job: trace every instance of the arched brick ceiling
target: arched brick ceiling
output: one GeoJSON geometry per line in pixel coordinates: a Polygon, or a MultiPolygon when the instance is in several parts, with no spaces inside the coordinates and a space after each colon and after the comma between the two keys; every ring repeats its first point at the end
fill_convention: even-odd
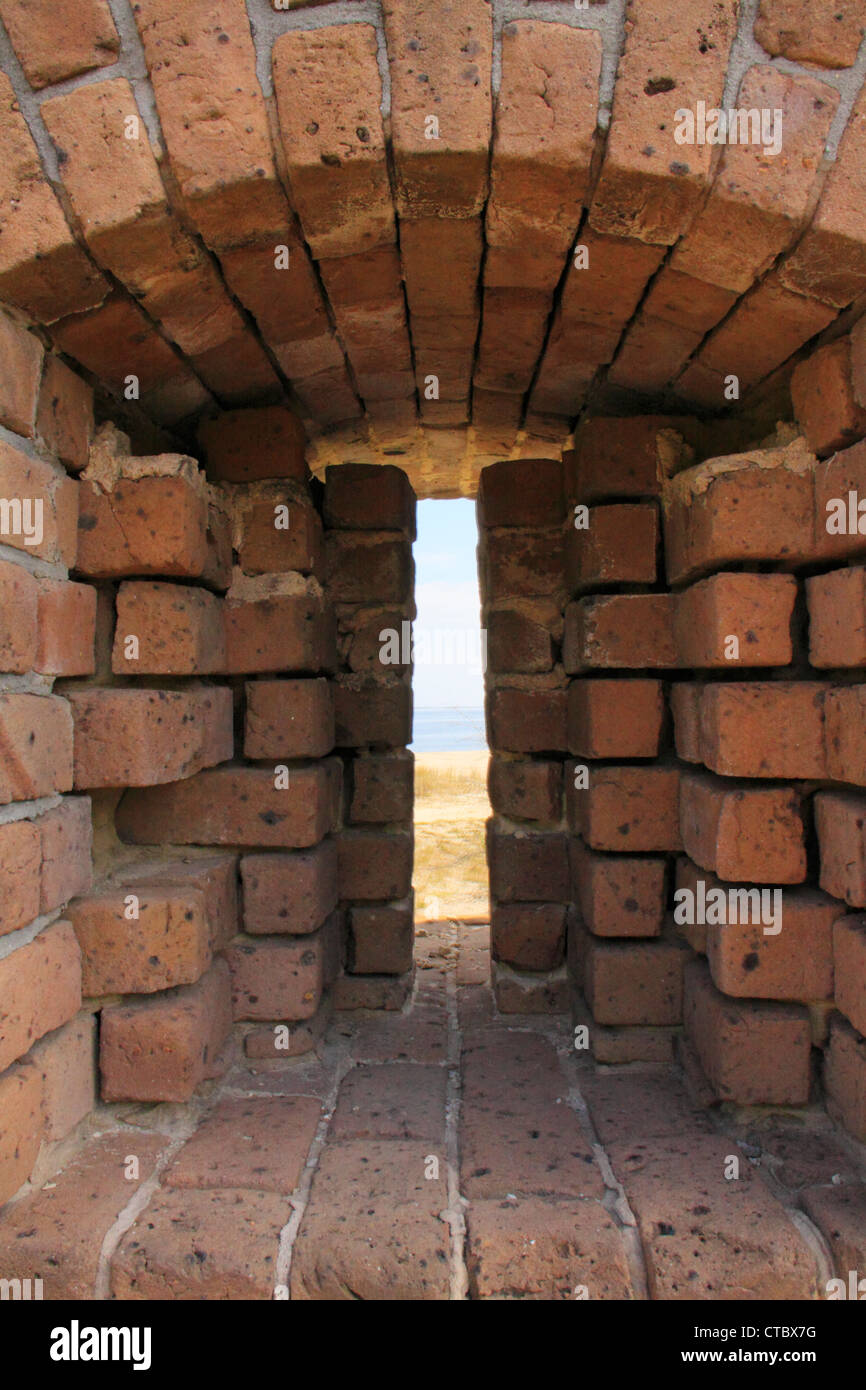
{"type": "Polygon", "coordinates": [[[735,373],[743,401],[786,375],[804,344],[847,327],[866,302],[866,99],[861,91],[866,0],[595,0],[586,6],[545,0],[352,0],[328,5],[272,0],[0,0],[0,297],[115,394],[135,374],[147,413],[184,434],[203,411],[288,398],[305,421],[315,467],[332,460],[403,457],[424,492],[472,492],[479,468],[496,458],[558,454],[581,411],[647,407],[715,413],[729,409],[724,378],[735,373]],[[675,111],[702,103],[783,111],[783,147],[775,156],[754,145],[677,144],[675,111]]]}

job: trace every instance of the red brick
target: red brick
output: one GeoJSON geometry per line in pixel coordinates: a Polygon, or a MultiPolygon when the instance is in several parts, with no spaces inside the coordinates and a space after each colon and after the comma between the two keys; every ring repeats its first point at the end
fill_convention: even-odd
{"type": "Polygon", "coordinates": [[[68,702],[56,696],[40,696],[22,693],[0,693],[0,803],[34,799],[71,789],[73,769],[73,724],[68,702]]]}
{"type": "Polygon", "coordinates": [[[198,889],[141,884],[131,895],[122,888],[107,888],[77,900],[68,910],[82,953],[82,990],[87,997],[117,994],[148,994],[197,981],[210,964],[209,927],[204,896],[198,889]],[[129,896],[138,900],[130,905],[129,896]]]}
{"type": "Polygon", "coordinates": [[[117,617],[112,654],[112,669],[116,674],[153,675],[207,674],[225,669],[226,657],[222,601],[205,589],[162,582],[133,581],[121,583],[117,596],[117,617]],[[137,638],[137,655],[128,655],[135,649],[129,641],[131,637],[137,638]]]}
{"type": "Polygon", "coordinates": [[[675,641],[679,664],[685,667],[787,666],[793,657],[791,627],[798,585],[793,576],[783,575],[723,573],[698,582],[677,596],[674,620],[675,641]]]}
{"type": "Polygon", "coordinates": [[[132,689],[96,689],[70,692],[69,696],[74,722],[76,788],[135,786],[149,786],[188,777],[205,767],[231,758],[233,745],[232,700],[229,688],[201,686],[175,691],[132,689]]]}
{"type": "Polygon", "coordinates": [[[810,1085],[810,1030],[807,1010],[800,1005],[745,1001],[738,1004],[722,995],[712,983],[707,965],[694,961],[686,967],[683,1016],[686,1036],[695,1048],[702,1067],[718,1099],[742,1105],[802,1105],[808,1101],[810,1085]]]}
{"type": "Polygon", "coordinates": [[[700,714],[702,686],[691,682],[675,682],[670,687],[669,700],[674,723],[675,744],[678,757],[691,762],[701,762],[700,733],[700,714]]]}
{"type": "Polygon", "coordinates": [[[33,556],[70,567],[76,563],[76,555],[79,488],[75,481],[42,461],[29,458],[11,445],[0,439],[0,498],[11,505],[0,513],[0,539],[3,543],[33,556]],[[20,509],[14,505],[20,501],[20,509]]]}
{"type": "Polygon", "coordinates": [[[244,754],[251,759],[321,757],[333,750],[335,738],[333,690],[327,680],[320,678],[303,680],[257,681],[245,683],[246,696],[244,754]]]}
{"type": "Polygon", "coordinates": [[[40,340],[22,325],[3,313],[0,317],[0,378],[2,382],[0,389],[0,424],[20,435],[32,437],[40,388],[44,351],[40,340]]]}
{"type": "Polygon", "coordinates": [[[411,970],[413,959],[414,933],[414,900],[411,894],[404,902],[351,907],[348,914],[347,960],[346,967],[350,973],[365,975],[399,975],[411,970]]]}
{"type": "Polygon", "coordinates": [[[566,750],[567,691],[561,689],[538,689],[528,690],[499,687],[490,692],[488,710],[491,748],[496,751],[523,753],[561,752],[566,750]]]}
{"type": "Polygon", "coordinates": [[[332,611],[320,595],[289,587],[284,579],[282,591],[279,582],[269,588],[240,592],[236,588],[229,592],[224,611],[227,656],[226,669],[230,674],[252,674],[282,671],[311,672],[333,668],[335,633],[332,611]]]}
{"type": "Polygon", "coordinates": [[[570,878],[568,860],[568,840],[566,834],[554,832],[534,832],[508,830],[492,819],[487,822],[487,847],[491,894],[500,902],[552,902],[567,903],[570,899],[570,878]]]}
{"type": "Polygon", "coordinates": [[[197,983],[157,994],[151,998],[106,1006],[101,1013],[100,1046],[101,1093],[104,1101],[188,1101],[202,1080],[221,1074],[220,1051],[232,1025],[230,972],[224,960],[218,959],[197,983]]]}
{"type": "Polygon", "coordinates": [[[28,1060],[42,1075],[42,1101],[46,1139],[53,1141],[62,1139],[93,1110],[96,1100],[96,1020],[93,1014],[80,1014],[56,1031],[42,1038],[28,1054],[28,1060]]]}
{"type": "Polygon", "coordinates": [[[37,1158],[44,1134],[44,1120],[42,1112],[42,1079],[38,1068],[28,1065],[15,1065],[0,1075],[0,1102],[4,1117],[3,1131],[0,1135],[0,1205],[6,1202],[29,1178],[37,1158]]]}
{"type": "Polygon", "coordinates": [[[589,758],[653,758],[658,754],[664,711],[664,703],[661,682],[653,679],[626,679],[582,678],[571,682],[568,693],[568,750],[573,754],[589,758]]]}
{"type": "Polygon", "coordinates": [[[415,496],[406,474],[393,464],[347,464],[326,468],[324,514],[326,526],[331,529],[389,531],[401,531],[408,534],[410,539],[415,538],[415,496]]]}
{"type": "Polygon", "coordinates": [[[809,615],[809,662],[815,668],[840,668],[866,666],[866,569],[856,567],[837,570],[806,579],[806,587],[809,615]]]}
{"type": "Polygon", "coordinates": [[[594,668],[612,668],[629,669],[674,667],[678,664],[674,640],[674,619],[677,597],[669,594],[618,594],[586,597],[569,604],[565,611],[565,628],[563,648],[563,666],[571,674],[594,668]]]}
{"type": "Polygon", "coordinates": [[[438,316],[449,315],[477,328],[478,306],[478,282],[482,250],[481,224],[479,219],[457,219],[433,217],[416,220],[400,220],[400,247],[406,296],[412,319],[413,337],[420,321],[435,325],[438,316]],[[441,275],[442,263],[450,266],[447,281],[441,275]]]}
{"type": "Polygon", "coordinates": [[[271,478],[290,478],[303,482],[308,475],[304,456],[305,436],[302,424],[296,415],[286,406],[269,406],[224,412],[214,418],[205,418],[199,426],[198,439],[203,450],[208,475],[216,480],[239,483],[271,478]]]}
{"type": "Polygon", "coordinates": [[[321,1102],[314,1096],[260,1096],[221,1099],[183,1147],[166,1172],[166,1184],[173,1189],[256,1189],[274,1192],[294,1191],[301,1179],[309,1148],[315,1136],[321,1113],[321,1102]]]}
{"type": "Polygon", "coordinates": [[[340,899],[345,900],[368,900],[383,901],[398,900],[407,897],[411,889],[413,854],[413,837],[411,833],[368,830],[348,830],[341,833],[337,840],[340,899]]]}
{"type": "Polygon", "coordinates": [[[524,758],[514,759],[495,756],[489,760],[487,787],[491,806],[495,814],[511,819],[547,822],[559,822],[562,814],[562,766],[558,761],[524,758]]]}
{"type": "Polygon", "coordinates": [[[588,788],[574,788],[567,764],[566,785],[570,824],[592,849],[643,852],[675,851],[681,848],[678,807],[679,793],[679,771],[676,767],[594,765],[590,767],[588,788]]]}
{"type": "Polygon", "coordinates": [[[5,672],[24,673],[33,668],[37,652],[39,582],[23,567],[6,561],[0,561],[0,664],[5,672]]]}
{"type": "Polygon", "coordinates": [[[594,853],[577,836],[570,838],[569,847],[573,890],[585,925],[594,935],[605,937],[654,937],[660,935],[666,907],[666,862],[663,858],[643,856],[622,856],[594,853]]]}
{"type": "Polygon", "coordinates": [[[59,580],[39,579],[37,583],[38,617],[38,644],[33,665],[35,671],[56,676],[82,676],[95,672],[95,643],[97,592],[92,586],[59,580]]]}
{"type": "Polygon", "coordinates": [[[79,247],[67,223],[63,210],[42,170],[40,157],[8,76],[2,75],[0,82],[0,141],[3,175],[0,185],[0,203],[4,210],[4,234],[0,268],[0,292],[5,302],[20,308],[30,318],[46,323],[97,305],[109,289],[106,282],[79,247]]]}
{"type": "Polygon", "coordinates": [[[827,1107],[832,1117],[861,1142],[866,1141],[866,1041],[837,1013],[831,1020],[829,1045],[825,1053],[824,1077],[827,1094],[827,1107]]]}
{"type": "Polygon", "coordinates": [[[34,824],[40,834],[42,863],[39,912],[45,914],[62,906],[79,894],[89,891],[92,881],[92,838],[91,803],[89,797],[65,797],[60,805],[38,817],[34,824]]]}
{"type": "Polygon", "coordinates": [[[186,893],[199,893],[203,898],[208,941],[213,952],[220,951],[239,931],[239,911],[236,856],[232,855],[209,856],[155,861],[145,860],[124,868],[119,875],[119,881],[125,885],[141,885],[148,892],[174,886],[186,893]]]}
{"type": "Polygon", "coordinates": [[[411,555],[409,545],[402,537],[386,532],[354,532],[334,531],[326,537],[326,560],[329,597],[335,602],[401,604],[408,600],[410,589],[411,555]]]}
{"type": "Polygon", "coordinates": [[[399,748],[410,743],[412,726],[412,688],[396,679],[381,683],[364,675],[340,676],[334,683],[336,730],[336,745],[341,748],[386,747],[399,748]]]}
{"type": "Polygon", "coordinates": [[[396,239],[380,104],[382,98],[375,29],[369,24],[334,24],[322,30],[296,30],[281,34],[274,43],[272,54],[274,86],[283,149],[295,207],[314,257],[347,256],[396,239]]]}
{"type": "Polygon", "coordinates": [[[327,838],[314,848],[288,855],[275,853],[243,856],[241,862],[244,931],[253,934],[279,934],[304,935],[317,930],[336,906],[338,899],[338,877],[336,842],[327,838]]]}
{"type": "Polygon", "coordinates": [[[334,937],[337,930],[337,919],[333,917],[315,932],[296,939],[249,941],[239,938],[228,948],[226,956],[231,974],[233,1016],[235,1020],[294,1020],[311,1018],[318,1009],[323,989],[334,974],[334,937]]]}
{"type": "Polygon", "coordinates": [[[866,907],[866,798],[845,791],[819,791],[814,799],[815,822],[820,852],[820,885],[825,891],[855,907],[866,907]]]}
{"type": "Polygon", "coordinates": [[[733,455],[703,463],[677,474],[665,487],[663,502],[667,577],[672,584],[733,563],[741,565],[764,560],[795,562],[812,555],[812,471],[814,461],[800,440],[786,448],[733,455]],[[749,516],[748,527],[743,526],[743,516],[749,516]]]}
{"type": "Polygon", "coordinates": [[[71,16],[60,15],[49,0],[2,0],[0,15],[30,85],[38,89],[116,62],[120,47],[120,41],[106,0],[82,0],[71,16]]]}
{"type": "Polygon", "coordinates": [[[241,511],[241,534],[239,548],[239,564],[244,573],[255,574],[293,571],[321,575],[323,563],[323,546],[322,525],[317,513],[309,501],[284,491],[274,492],[266,498],[251,497],[241,511]],[[288,526],[283,527],[283,507],[288,509],[288,526]]]}
{"type": "Polygon", "coordinates": [[[615,504],[588,509],[588,525],[584,530],[572,525],[566,532],[566,570],[568,593],[575,594],[612,583],[651,584],[656,581],[656,551],[658,539],[658,521],[656,507],[648,505],[615,504]]]}
{"type": "Polygon", "coordinates": [[[140,575],[162,575],[189,578],[201,577],[207,561],[207,502],[203,491],[188,476],[166,474],[119,480],[111,492],[101,492],[91,485],[81,484],[77,570],[92,579],[140,575]]]}
{"type": "Polygon", "coordinates": [[[804,882],[807,872],[805,833],[800,796],[794,789],[782,787],[731,786],[727,780],[685,771],[680,780],[680,825],[685,851],[695,862],[726,880],[782,884],[804,882]]]}
{"type": "Polygon", "coordinates": [[[682,108],[694,109],[698,98],[712,108],[721,102],[728,56],[736,31],[736,6],[714,6],[704,0],[673,16],[662,0],[653,0],[630,13],[625,48],[618,65],[611,126],[603,166],[590,213],[591,224],[598,232],[637,237],[647,242],[670,245],[684,232],[710,180],[712,148],[708,145],[675,143],[674,134],[678,124],[675,113],[682,108]],[[659,48],[665,53],[660,72],[659,48]],[[698,54],[695,32],[700,36],[698,54]]]}
{"type": "Polygon", "coordinates": [[[565,948],[567,904],[542,902],[497,904],[492,908],[491,925],[491,948],[494,959],[505,962],[518,970],[535,971],[555,970],[563,961],[565,948]]]}
{"type": "Polygon", "coordinates": [[[334,827],[340,782],[340,762],[332,759],[291,769],[288,788],[275,788],[273,770],[233,765],[215,769],[154,789],[128,790],[117,810],[117,830],[122,839],[130,843],[153,844],[163,843],[228,845],[246,847],[305,848],[317,843],[334,827]]]}
{"type": "Polygon", "coordinates": [[[827,693],[825,705],[827,760],[827,773],[830,778],[855,783],[860,786],[866,785],[866,726],[863,721],[866,710],[866,685],[835,688],[827,693]]]}
{"type": "Polygon", "coordinates": [[[413,0],[407,4],[387,0],[383,10],[391,84],[391,129],[396,180],[396,207],[401,218],[468,217],[481,212],[487,193],[488,154],[491,136],[492,15],[484,0],[448,0],[447,9],[428,0],[413,0]],[[425,134],[425,116],[436,115],[439,121],[439,139],[428,139],[425,134]]]}
{"type": "Polygon", "coordinates": [[[746,683],[711,683],[703,688],[700,718],[701,759],[710,769],[725,776],[734,776],[789,779],[820,778],[825,775],[824,701],[829,687],[817,682],[755,682],[746,683]]]}
{"type": "Polygon", "coordinates": [[[25,1054],[37,1039],[66,1023],[78,1010],[81,1000],[81,972],[79,947],[71,924],[66,921],[55,921],[31,941],[13,950],[0,961],[0,1071],[25,1054]]]}
{"type": "Polygon", "coordinates": [[[562,531],[549,529],[524,530],[504,528],[485,532],[481,571],[489,597],[494,599],[543,597],[559,594],[564,584],[562,531]]]}
{"type": "Polygon", "coordinates": [[[811,888],[783,892],[781,930],[777,935],[766,933],[762,924],[732,922],[707,926],[707,954],[714,984],[726,995],[745,998],[794,1001],[827,1000],[833,997],[834,955],[834,924],[842,910],[837,902],[811,888]]]}
{"type": "Polygon", "coordinates": [[[94,424],[93,388],[54,354],[47,357],[39,395],[36,423],[37,432],[48,449],[68,467],[78,472],[87,465],[94,424]]]}
{"type": "Polygon", "coordinates": [[[369,824],[406,823],[411,822],[414,798],[414,760],[412,754],[398,753],[366,754],[352,760],[349,819],[352,824],[369,824]]]}
{"type": "Polygon", "coordinates": [[[683,996],[683,969],[690,953],[683,943],[675,939],[646,942],[639,941],[617,942],[592,937],[588,943],[585,963],[584,992],[594,1021],[602,1025],[663,1026],[678,1024],[682,1018],[683,996]]]}
{"type": "Polygon", "coordinates": [[[564,500],[561,461],[549,459],[521,459],[498,462],[483,468],[480,473],[477,506],[479,524],[485,527],[539,527],[560,525],[564,515],[564,500]]]}
{"type": "Polygon", "coordinates": [[[40,914],[41,839],[36,825],[29,821],[15,821],[0,826],[0,860],[2,867],[0,874],[0,937],[29,923],[40,914]]]}
{"type": "Polygon", "coordinates": [[[850,520],[847,515],[842,531],[831,530],[831,526],[837,526],[841,501],[847,513],[852,503],[866,494],[866,441],[861,441],[816,463],[814,467],[814,535],[811,558],[831,560],[835,558],[843,559],[864,554],[866,546],[861,529],[862,515],[857,518],[856,533],[849,533],[850,520]],[[853,492],[858,495],[853,500],[849,494],[853,492]]]}
{"type": "Polygon", "coordinates": [[[765,154],[764,145],[749,138],[737,140],[738,131],[731,130],[732,137],[724,146],[709,198],[671,257],[671,266],[698,279],[742,295],[755,279],[792,242],[810,211],[810,199],[840,96],[835,89],[810,77],[788,75],[766,64],[756,64],[746,69],[732,106],[744,112],[779,112],[779,130],[767,132],[785,145],[783,158],[765,154]]]}
{"type": "Polygon", "coordinates": [[[791,393],[795,416],[802,428],[809,446],[817,455],[824,457],[861,439],[866,433],[866,411],[855,401],[852,380],[851,342],[847,336],[820,348],[796,367],[791,379],[791,393]]]}
{"type": "Polygon", "coordinates": [[[755,38],[768,53],[800,62],[812,63],[829,68],[843,68],[851,66],[856,58],[863,31],[862,16],[856,6],[846,14],[831,0],[816,0],[805,13],[795,0],[761,0],[755,24],[755,38]]]}
{"type": "Polygon", "coordinates": [[[506,24],[502,38],[502,67],[491,162],[491,190],[486,213],[486,235],[489,246],[519,266],[519,282],[553,290],[561,273],[567,252],[579,222],[588,182],[595,132],[602,45],[598,33],[558,24],[519,21],[506,24]],[[527,250],[535,252],[527,268],[527,250]]]}

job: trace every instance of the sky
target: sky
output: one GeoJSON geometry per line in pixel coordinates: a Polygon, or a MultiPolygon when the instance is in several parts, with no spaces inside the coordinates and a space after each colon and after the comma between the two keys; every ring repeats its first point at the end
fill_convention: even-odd
{"type": "Polygon", "coordinates": [[[480,627],[480,605],[476,563],[477,530],[474,501],[467,499],[443,500],[420,500],[417,510],[417,539],[414,546],[417,616],[414,628],[416,659],[413,682],[415,709],[454,707],[482,707],[483,691],[480,627]]]}

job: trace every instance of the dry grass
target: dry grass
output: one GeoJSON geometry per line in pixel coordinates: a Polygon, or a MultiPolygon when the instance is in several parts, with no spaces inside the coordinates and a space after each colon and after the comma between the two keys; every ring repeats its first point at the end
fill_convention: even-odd
{"type": "Polygon", "coordinates": [[[490,811],[486,790],[487,752],[416,754],[415,767],[416,806],[415,811],[415,870],[416,916],[423,921],[445,917],[486,920],[489,910],[484,825],[490,811]]]}

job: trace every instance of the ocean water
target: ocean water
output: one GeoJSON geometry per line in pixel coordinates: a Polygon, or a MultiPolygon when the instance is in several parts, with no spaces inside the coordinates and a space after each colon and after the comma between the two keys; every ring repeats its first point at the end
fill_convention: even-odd
{"type": "Polygon", "coordinates": [[[417,753],[444,751],[484,751],[487,746],[483,711],[479,708],[446,707],[446,708],[416,708],[414,712],[413,739],[411,749],[417,753]]]}

